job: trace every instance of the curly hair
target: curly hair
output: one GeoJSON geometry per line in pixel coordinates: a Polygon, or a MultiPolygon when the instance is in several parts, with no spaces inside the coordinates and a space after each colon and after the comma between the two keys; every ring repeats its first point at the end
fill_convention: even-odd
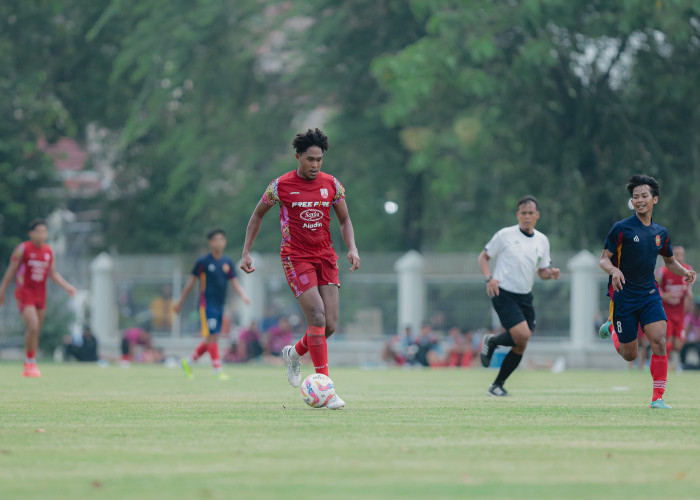
{"type": "Polygon", "coordinates": [[[626,187],[630,195],[633,195],[633,192],[636,187],[644,185],[649,185],[652,196],[660,197],[660,187],[658,181],[653,177],[642,174],[631,176],[626,187]]]}
{"type": "Polygon", "coordinates": [[[292,143],[293,146],[297,154],[305,153],[310,147],[315,146],[319,147],[324,152],[328,150],[329,145],[327,137],[320,129],[316,128],[314,130],[308,129],[305,133],[296,135],[292,143]]]}

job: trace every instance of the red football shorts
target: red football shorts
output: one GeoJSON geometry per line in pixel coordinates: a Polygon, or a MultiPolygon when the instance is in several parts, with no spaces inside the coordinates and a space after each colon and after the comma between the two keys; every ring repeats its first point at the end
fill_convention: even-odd
{"type": "Polygon", "coordinates": [[[15,291],[15,297],[20,312],[22,312],[26,306],[33,306],[41,310],[45,309],[46,305],[46,296],[45,291],[40,291],[28,289],[24,287],[18,287],[15,291]]]}
{"type": "Polygon", "coordinates": [[[684,319],[682,316],[679,318],[674,318],[669,315],[667,318],[667,327],[666,338],[669,339],[674,338],[678,338],[685,341],[685,328],[684,319]]]}
{"type": "Polygon", "coordinates": [[[299,259],[292,257],[282,257],[282,263],[285,275],[290,288],[296,297],[298,297],[307,290],[320,285],[335,285],[340,286],[337,262],[337,258],[332,259],[327,259],[320,257],[312,261],[308,260],[299,259]]]}

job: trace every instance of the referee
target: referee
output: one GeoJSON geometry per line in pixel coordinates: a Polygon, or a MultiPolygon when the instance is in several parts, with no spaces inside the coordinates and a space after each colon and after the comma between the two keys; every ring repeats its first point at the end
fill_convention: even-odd
{"type": "Polygon", "coordinates": [[[516,216],[519,224],[504,228],[495,233],[478,257],[479,268],[485,278],[487,294],[492,298],[493,306],[505,331],[497,335],[489,334],[484,336],[481,353],[481,362],[484,367],[489,367],[493,353],[497,346],[511,346],[510,350],[504,359],[497,377],[488,390],[490,396],[507,396],[508,392],[503,387],[506,380],[519,364],[535,326],[532,289],[535,272],[542,280],[559,279],[560,269],[551,267],[550,246],[546,236],[534,228],[540,216],[538,202],[533,196],[526,195],[518,201],[516,216]],[[491,274],[489,262],[492,257],[497,259],[495,270],[491,274]]]}

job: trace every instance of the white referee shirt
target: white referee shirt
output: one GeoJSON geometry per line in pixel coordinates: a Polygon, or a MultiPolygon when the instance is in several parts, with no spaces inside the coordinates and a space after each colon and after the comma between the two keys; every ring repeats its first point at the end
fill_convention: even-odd
{"type": "Polygon", "coordinates": [[[531,292],[533,286],[535,274],[538,269],[544,269],[549,267],[551,263],[549,242],[546,236],[535,229],[533,236],[525,236],[517,225],[500,229],[485,246],[485,250],[489,258],[497,259],[496,266],[492,277],[500,282],[499,287],[512,293],[525,294],[531,292]]]}

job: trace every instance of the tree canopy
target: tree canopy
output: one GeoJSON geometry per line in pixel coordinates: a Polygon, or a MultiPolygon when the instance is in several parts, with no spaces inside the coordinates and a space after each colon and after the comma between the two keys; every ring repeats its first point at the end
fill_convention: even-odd
{"type": "MultiPolygon", "coordinates": [[[[110,132],[114,181],[96,202],[102,213],[107,246],[123,252],[190,251],[202,245],[207,227],[224,226],[233,247],[240,247],[249,215],[269,181],[296,166],[290,139],[306,127],[322,127],[332,143],[323,167],[344,182],[361,251],[405,250],[444,251],[479,250],[497,228],[514,223],[515,201],[526,193],[541,200],[541,226],[558,249],[599,248],[611,223],[629,214],[624,184],[634,172],[657,176],[663,189],[656,216],[680,243],[700,245],[700,198],[694,193],[700,184],[700,98],[694,88],[699,80],[700,10],[692,0],[602,2],[590,0],[457,1],[453,0],[315,0],[308,2],[241,0],[97,0],[93,2],[13,0],[0,5],[1,110],[6,118],[0,127],[0,254],[24,237],[27,220],[71,200],[58,199],[50,160],[37,146],[39,138],[73,137],[90,149],[88,130],[91,124],[110,132]],[[383,210],[387,200],[399,205],[396,214],[383,210]]],[[[276,223],[266,221],[255,248],[271,251],[280,241],[276,223]]]]}

